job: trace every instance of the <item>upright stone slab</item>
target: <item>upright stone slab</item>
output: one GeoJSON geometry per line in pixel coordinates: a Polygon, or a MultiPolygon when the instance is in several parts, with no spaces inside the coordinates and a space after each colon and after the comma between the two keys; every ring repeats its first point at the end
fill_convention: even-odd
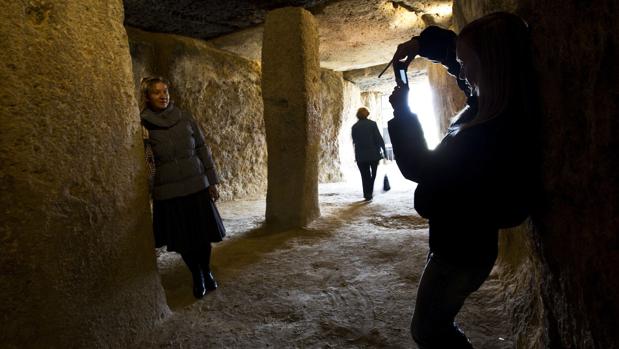
{"type": "Polygon", "coordinates": [[[171,93],[175,104],[184,110],[190,111],[205,131],[206,140],[211,149],[221,183],[217,186],[223,200],[227,200],[261,196],[266,193],[267,181],[267,149],[264,129],[263,106],[261,91],[261,69],[258,62],[250,61],[230,53],[212,47],[201,40],[169,34],[151,33],[132,28],[127,28],[133,63],[134,80],[137,86],[143,76],[161,75],[170,80],[173,87],[171,93]]]}
{"type": "Polygon", "coordinates": [[[0,19],[0,104],[0,276],[0,347],[12,348],[127,348],[169,311],[156,269],[144,160],[137,105],[133,87],[128,43],[123,24],[123,5],[121,0],[106,1],[92,0],[70,1],[4,1],[0,19]]]}
{"type": "Polygon", "coordinates": [[[318,154],[320,138],[320,85],[319,46],[317,26],[312,15],[302,8],[287,7],[272,11],[267,15],[264,32],[262,59],[262,86],[268,155],[268,180],[266,218],[268,224],[282,228],[301,227],[320,215],[318,204],[318,154]]]}

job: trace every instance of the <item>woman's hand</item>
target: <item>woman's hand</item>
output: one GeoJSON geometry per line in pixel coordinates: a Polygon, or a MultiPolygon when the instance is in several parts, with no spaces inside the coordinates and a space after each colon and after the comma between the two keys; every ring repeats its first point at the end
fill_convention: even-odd
{"type": "Polygon", "coordinates": [[[408,106],[408,95],[409,89],[406,87],[396,86],[393,91],[389,98],[389,101],[392,106],[394,110],[394,114],[397,114],[398,111],[402,110],[408,106]]]}
{"type": "Polygon", "coordinates": [[[410,40],[406,42],[399,44],[393,58],[393,60],[403,61],[407,65],[413,60],[418,53],[419,49],[419,43],[416,36],[410,40]]]}
{"type": "Polygon", "coordinates": [[[216,187],[217,186],[213,184],[208,187],[208,191],[211,198],[215,203],[219,198],[219,193],[216,187]]]}

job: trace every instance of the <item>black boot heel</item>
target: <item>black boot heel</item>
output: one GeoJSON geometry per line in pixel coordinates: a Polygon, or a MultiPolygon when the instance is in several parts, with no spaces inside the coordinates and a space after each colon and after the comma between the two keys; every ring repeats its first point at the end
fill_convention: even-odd
{"type": "Polygon", "coordinates": [[[213,291],[218,288],[218,284],[214,278],[211,272],[208,272],[204,274],[204,283],[206,291],[213,291]]]}
{"type": "Polygon", "coordinates": [[[195,298],[199,299],[203,298],[206,293],[204,278],[202,271],[198,270],[200,271],[194,272],[192,272],[193,286],[193,294],[195,298]]]}

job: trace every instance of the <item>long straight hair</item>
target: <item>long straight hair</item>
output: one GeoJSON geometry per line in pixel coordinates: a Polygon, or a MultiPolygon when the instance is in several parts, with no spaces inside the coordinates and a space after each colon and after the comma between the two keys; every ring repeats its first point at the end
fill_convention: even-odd
{"type": "Polygon", "coordinates": [[[477,19],[464,27],[456,39],[465,43],[478,55],[480,62],[480,76],[479,81],[481,94],[479,98],[478,113],[474,119],[463,125],[464,129],[493,119],[507,112],[523,118],[533,117],[537,113],[538,105],[537,81],[533,63],[529,25],[519,16],[505,12],[496,12],[477,19]]]}

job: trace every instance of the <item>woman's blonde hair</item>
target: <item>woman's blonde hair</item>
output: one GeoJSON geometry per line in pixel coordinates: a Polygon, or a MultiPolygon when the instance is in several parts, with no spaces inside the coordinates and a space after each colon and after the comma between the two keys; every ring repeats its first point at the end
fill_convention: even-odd
{"type": "Polygon", "coordinates": [[[517,15],[505,12],[496,12],[477,19],[464,27],[458,36],[457,40],[466,43],[478,56],[480,63],[480,73],[479,84],[482,95],[479,99],[478,114],[473,120],[463,126],[466,128],[493,119],[508,110],[513,110],[517,113],[528,115],[534,112],[536,107],[536,83],[528,24],[517,15]]]}
{"type": "Polygon", "coordinates": [[[141,79],[140,84],[140,98],[139,103],[140,111],[145,110],[148,106],[148,95],[150,94],[156,83],[163,83],[170,88],[170,82],[165,78],[158,76],[153,77],[145,77],[141,79]]]}
{"type": "Polygon", "coordinates": [[[356,113],[356,117],[359,119],[367,119],[370,114],[369,108],[363,107],[358,108],[358,109],[356,113]]]}

